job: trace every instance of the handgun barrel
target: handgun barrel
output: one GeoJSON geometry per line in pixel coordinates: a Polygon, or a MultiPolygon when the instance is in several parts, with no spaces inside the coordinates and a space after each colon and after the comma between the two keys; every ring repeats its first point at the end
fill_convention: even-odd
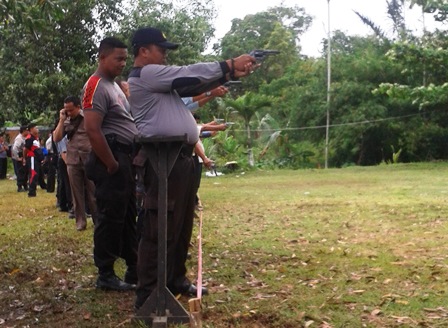
{"type": "Polygon", "coordinates": [[[267,55],[273,55],[278,54],[281,52],[277,50],[264,50],[264,53],[267,55]]]}

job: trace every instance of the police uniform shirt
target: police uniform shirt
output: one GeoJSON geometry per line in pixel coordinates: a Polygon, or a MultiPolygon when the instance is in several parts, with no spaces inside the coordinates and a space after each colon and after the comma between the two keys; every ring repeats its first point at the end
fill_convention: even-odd
{"type": "Polygon", "coordinates": [[[128,79],[130,90],[130,96],[131,112],[140,135],[146,137],[166,137],[187,135],[188,139],[187,143],[193,145],[198,141],[199,136],[195,120],[181,98],[182,94],[178,91],[184,87],[192,86],[190,93],[197,86],[196,94],[204,92],[204,88],[209,89],[222,84],[225,74],[222,63],[202,63],[185,66],[170,66],[150,64],[140,68],[133,68],[128,79]]]}

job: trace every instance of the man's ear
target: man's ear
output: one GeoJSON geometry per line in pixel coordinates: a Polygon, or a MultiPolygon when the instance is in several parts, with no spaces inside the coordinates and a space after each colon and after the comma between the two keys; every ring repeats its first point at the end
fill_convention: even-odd
{"type": "Polygon", "coordinates": [[[151,52],[152,52],[152,45],[148,45],[147,47],[140,47],[139,50],[139,55],[144,55],[145,50],[151,52]]]}

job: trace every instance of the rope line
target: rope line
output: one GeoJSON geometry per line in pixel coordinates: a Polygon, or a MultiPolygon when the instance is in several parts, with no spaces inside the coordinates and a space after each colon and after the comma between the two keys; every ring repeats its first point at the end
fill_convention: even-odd
{"type": "MultiPolygon", "coordinates": [[[[371,124],[385,121],[401,119],[415,116],[423,114],[421,112],[416,114],[412,114],[400,116],[386,118],[373,120],[367,120],[355,122],[342,123],[336,124],[330,124],[329,127],[333,127],[352,126],[358,125],[371,124]]],[[[319,129],[326,128],[326,125],[319,125],[321,126],[301,127],[281,128],[255,129],[251,129],[251,132],[256,132],[277,131],[283,131],[306,130],[319,129]]],[[[239,132],[246,132],[246,130],[240,129],[232,129],[232,131],[239,132]]]]}
{"type": "Polygon", "coordinates": [[[203,281],[202,274],[202,269],[203,265],[202,260],[202,215],[203,212],[202,209],[200,210],[199,211],[199,228],[198,235],[197,240],[198,238],[198,267],[197,288],[197,298],[200,300],[202,297],[202,284],[203,286],[202,279],[203,281]]]}

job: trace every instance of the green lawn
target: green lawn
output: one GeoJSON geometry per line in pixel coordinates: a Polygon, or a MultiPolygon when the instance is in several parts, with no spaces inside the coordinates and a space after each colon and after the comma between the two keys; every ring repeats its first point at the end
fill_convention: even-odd
{"type": "MultiPolygon", "coordinates": [[[[203,220],[204,279],[211,293],[203,299],[203,327],[444,327],[448,326],[447,263],[448,234],[447,229],[448,163],[407,164],[322,170],[272,171],[258,171],[202,179],[200,194],[204,205],[203,220]]],[[[92,225],[84,232],[77,232],[74,222],[56,210],[54,195],[39,190],[36,198],[28,199],[24,193],[16,193],[13,181],[0,181],[0,305],[0,327],[42,326],[47,327],[134,327],[131,321],[134,296],[130,294],[110,293],[94,290],[95,270],[92,259],[92,225]]],[[[190,277],[196,278],[196,247],[193,247],[190,277]]],[[[125,266],[120,262],[117,271],[122,274],[125,266]]],[[[180,299],[187,309],[186,299],[180,299]]]]}

